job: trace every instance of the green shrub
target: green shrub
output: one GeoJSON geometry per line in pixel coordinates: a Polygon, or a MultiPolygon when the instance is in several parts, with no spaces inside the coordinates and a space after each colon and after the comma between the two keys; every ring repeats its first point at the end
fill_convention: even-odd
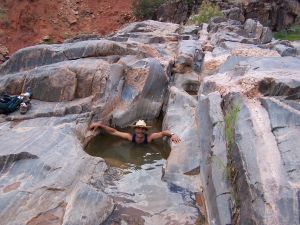
{"type": "Polygon", "coordinates": [[[155,14],[158,9],[165,1],[166,0],[134,0],[133,5],[133,15],[139,19],[152,19],[155,15],[155,14]]]}
{"type": "Polygon", "coordinates": [[[290,28],[288,29],[290,30],[277,32],[274,33],[274,37],[275,39],[286,40],[293,41],[300,40],[300,26],[294,26],[290,28]]]}
{"type": "Polygon", "coordinates": [[[200,24],[209,22],[210,19],[214,17],[224,17],[224,15],[217,5],[212,4],[207,1],[203,1],[199,10],[198,14],[195,14],[190,17],[188,21],[188,24],[193,24],[200,25],[200,24]]]}

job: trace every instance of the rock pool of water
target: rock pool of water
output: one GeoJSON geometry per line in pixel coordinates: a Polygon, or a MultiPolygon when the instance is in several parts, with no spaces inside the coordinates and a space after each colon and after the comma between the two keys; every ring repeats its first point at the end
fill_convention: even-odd
{"type": "Polygon", "coordinates": [[[106,180],[107,184],[105,190],[108,195],[114,199],[116,207],[113,213],[106,222],[105,225],[120,224],[133,224],[131,225],[147,224],[151,225],[156,224],[175,224],[199,224],[199,211],[196,205],[194,193],[163,181],[162,177],[163,173],[163,167],[170,151],[170,149],[166,142],[159,140],[154,143],[138,145],[112,136],[101,134],[90,142],[86,150],[89,154],[101,157],[105,159],[110,168],[107,174],[106,180]]]}

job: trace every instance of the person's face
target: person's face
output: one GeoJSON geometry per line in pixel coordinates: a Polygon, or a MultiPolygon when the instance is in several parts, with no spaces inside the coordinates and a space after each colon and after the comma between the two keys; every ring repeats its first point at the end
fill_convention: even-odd
{"type": "Polygon", "coordinates": [[[144,134],[146,131],[146,129],[141,127],[136,127],[135,129],[135,133],[138,134],[144,134]]]}

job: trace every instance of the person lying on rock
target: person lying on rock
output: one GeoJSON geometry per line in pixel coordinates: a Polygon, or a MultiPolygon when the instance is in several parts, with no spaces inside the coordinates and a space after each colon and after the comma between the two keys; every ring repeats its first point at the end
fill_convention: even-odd
{"type": "Polygon", "coordinates": [[[170,137],[171,141],[177,144],[181,141],[179,137],[175,134],[168,130],[163,131],[155,133],[147,134],[147,130],[152,126],[147,126],[144,120],[139,120],[131,127],[134,127],[134,133],[132,134],[126,132],[122,132],[115,129],[111,127],[104,125],[100,123],[94,123],[90,125],[90,129],[94,131],[99,128],[103,129],[106,133],[122,138],[137,144],[147,144],[152,142],[153,140],[165,137],[170,137]]]}

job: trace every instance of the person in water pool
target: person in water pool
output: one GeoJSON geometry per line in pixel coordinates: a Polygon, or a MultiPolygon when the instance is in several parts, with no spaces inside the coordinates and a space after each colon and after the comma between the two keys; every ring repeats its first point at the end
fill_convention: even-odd
{"type": "Polygon", "coordinates": [[[155,133],[147,134],[147,130],[152,126],[147,126],[144,120],[139,120],[131,127],[134,127],[134,134],[132,134],[125,132],[121,132],[111,127],[104,125],[100,123],[94,123],[90,125],[90,130],[95,130],[99,128],[103,129],[106,133],[122,138],[137,144],[147,144],[152,142],[153,140],[165,137],[170,137],[171,141],[175,143],[179,143],[181,141],[179,137],[175,134],[168,130],[163,131],[155,133]]]}

